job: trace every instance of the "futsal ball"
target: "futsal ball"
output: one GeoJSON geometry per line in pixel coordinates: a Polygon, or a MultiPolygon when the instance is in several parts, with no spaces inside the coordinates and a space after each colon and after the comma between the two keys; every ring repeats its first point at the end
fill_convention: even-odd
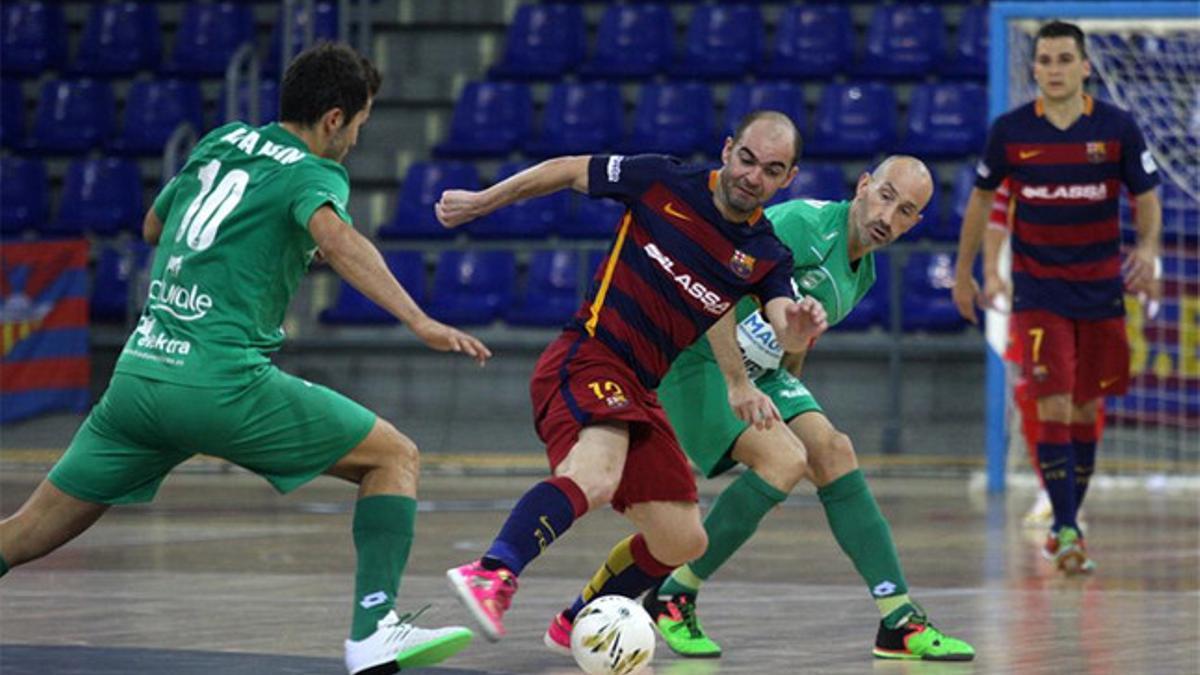
{"type": "Polygon", "coordinates": [[[656,637],[652,619],[638,602],[620,595],[606,595],[593,600],[576,616],[571,632],[571,651],[579,667],[590,675],[633,675],[640,672],[652,661],[656,637]]]}

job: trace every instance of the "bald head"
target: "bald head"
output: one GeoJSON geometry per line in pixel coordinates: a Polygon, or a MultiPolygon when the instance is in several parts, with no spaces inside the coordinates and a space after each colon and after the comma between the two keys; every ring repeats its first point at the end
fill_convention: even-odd
{"type": "Polygon", "coordinates": [[[753,125],[761,136],[773,143],[779,143],[788,142],[792,147],[793,151],[790,165],[796,165],[801,154],[802,142],[800,134],[792,120],[786,115],[780,112],[772,110],[756,110],[743,116],[734,131],[733,142],[735,146],[741,141],[749,128],[753,125]]]}
{"type": "Polygon", "coordinates": [[[927,205],[933,193],[933,181],[930,171],[922,161],[914,157],[906,155],[891,155],[879,164],[871,174],[872,181],[887,181],[895,185],[900,192],[914,203],[919,211],[927,205]]]}
{"type": "Polygon", "coordinates": [[[888,156],[872,173],[865,173],[860,177],[851,207],[850,218],[852,257],[856,258],[870,251],[884,247],[904,234],[919,222],[922,210],[930,201],[934,187],[930,171],[919,159],[905,155],[888,156]]]}

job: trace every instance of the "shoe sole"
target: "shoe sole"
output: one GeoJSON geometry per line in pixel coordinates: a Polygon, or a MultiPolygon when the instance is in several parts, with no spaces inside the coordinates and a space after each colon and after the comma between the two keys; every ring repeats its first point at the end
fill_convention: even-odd
{"type": "Polygon", "coordinates": [[[437,639],[429,641],[400,654],[396,657],[396,663],[401,669],[428,666],[439,663],[455,655],[467,647],[473,639],[473,633],[467,629],[462,629],[437,639]]]}
{"type": "Polygon", "coordinates": [[[872,651],[874,658],[889,660],[926,661],[951,662],[961,662],[974,660],[974,654],[952,654],[940,656],[922,655],[913,654],[908,652],[899,652],[883,650],[877,648],[872,651]]]}
{"type": "Polygon", "coordinates": [[[1057,569],[1068,575],[1075,575],[1088,573],[1086,569],[1088,560],[1085,554],[1076,548],[1061,552],[1056,558],[1055,562],[1057,569]]]}
{"type": "Polygon", "coordinates": [[[568,647],[564,647],[553,639],[552,639],[548,630],[543,636],[543,644],[551,651],[569,657],[573,657],[572,650],[568,647]]]}
{"type": "Polygon", "coordinates": [[[446,576],[457,597],[476,622],[487,640],[491,642],[497,642],[506,634],[502,628],[498,630],[489,617],[475,600],[474,595],[462,574],[456,568],[447,571],[446,576]]]}

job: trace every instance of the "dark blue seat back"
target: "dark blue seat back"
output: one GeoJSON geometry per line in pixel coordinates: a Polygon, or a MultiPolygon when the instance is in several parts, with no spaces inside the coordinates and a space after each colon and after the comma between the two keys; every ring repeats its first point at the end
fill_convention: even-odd
{"type": "Polygon", "coordinates": [[[757,71],[763,75],[777,77],[827,77],[846,69],[852,58],[855,41],[853,25],[848,7],[831,4],[806,5],[789,6],[781,16],[777,25],[774,42],[766,57],[757,64],[757,71]]]}
{"type": "Polygon", "coordinates": [[[582,195],[572,195],[575,203],[573,217],[557,230],[559,235],[569,239],[610,239],[617,233],[625,209],[624,205],[614,200],[605,198],[592,198],[582,195]]]}
{"type": "Polygon", "coordinates": [[[0,234],[7,238],[18,235],[27,230],[42,228],[47,219],[48,199],[49,189],[45,167],[40,160],[11,157],[0,157],[0,234]]]}
{"type": "Polygon", "coordinates": [[[440,157],[475,157],[504,156],[517,149],[529,136],[533,114],[529,87],[523,83],[471,82],[464,87],[455,106],[448,139],[434,148],[434,155],[440,157]]]}
{"type": "Polygon", "coordinates": [[[917,5],[899,4],[877,6],[873,12],[867,32],[865,54],[855,71],[860,75],[870,77],[880,76],[917,77],[935,71],[944,51],[944,22],[940,9],[931,5],[917,5]]]}
{"type": "MultiPolygon", "coordinates": [[[[566,191],[559,191],[542,197],[522,201],[497,210],[488,218],[470,223],[466,226],[471,236],[477,238],[544,238],[553,230],[562,226],[569,219],[570,203],[570,193],[566,191]]],[[[496,177],[496,182],[503,180],[530,166],[529,162],[510,162],[501,166],[496,177]]]]}
{"type": "Polygon", "coordinates": [[[624,110],[619,89],[610,83],[559,83],[553,87],[543,113],[540,133],[525,144],[525,152],[533,156],[544,157],[574,154],[586,154],[614,150],[624,134],[624,110]]]}
{"type": "Polygon", "coordinates": [[[958,24],[956,37],[947,57],[940,62],[940,71],[943,75],[982,78],[987,77],[989,47],[988,6],[971,4],[964,8],[958,24]]]}
{"type": "Polygon", "coordinates": [[[89,304],[90,317],[94,321],[104,323],[118,323],[126,321],[128,317],[131,284],[136,284],[138,275],[144,270],[151,259],[149,246],[140,241],[135,241],[128,248],[117,246],[104,246],[97,257],[89,304]]]}
{"type": "MultiPolygon", "coordinates": [[[[333,304],[322,311],[318,319],[323,323],[342,325],[384,325],[397,323],[397,319],[342,279],[339,283],[338,294],[333,304]]],[[[418,305],[425,302],[425,270],[422,253],[415,251],[387,251],[383,253],[385,264],[418,305]]]]}
{"type": "Polygon", "coordinates": [[[587,36],[582,8],[577,4],[555,3],[530,3],[519,6],[508,28],[504,51],[499,63],[490,70],[489,76],[496,78],[531,79],[556,78],[573,69],[583,59],[587,36]]]}
{"type": "Polygon", "coordinates": [[[409,167],[401,189],[392,221],[379,229],[379,236],[385,238],[450,238],[455,236],[455,231],[446,229],[437,221],[434,206],[444,190],[453,188],[473,190],[479,189],[478,173],[474,165],[460,162],[416,162],[409,167]]]}
{"type": "Polygon", "coordinates": [[[111,136],[114,127],[115,107],[112,91],[108,82],[86,79],[52,80],[43,83],[34,120],[31,147],[39,151],[55,153],[68,153],[81,152],[99,146],[111,136]]]}
{"type": "Polygon", "coordinates": [[[775,110],[788,116],[802,133],[807,128],[803,89],[798,84],[782,82],[761,82],[753,84],[738,84],[731,89],[726,104],[724,134],[731,136],[741,118],[754,110],[775,110]]]}
{"type": "Polygon", "coordinates": [[[903,271],[903,302],[902,309],[904,330],[947,331],[959,331],[968,324],[959,314],[952,300],[951,293],[954,284],[955,268],[954,255],[950,253],[918,251],[910,254],[903,271]]]}
{"type": "Polygon", "coordinates": [[[756,6],[745,4],[702,4],[693,9],[681,55],[671,70],[677,77],[732,78],[748,72],[751,66],[760,59],[765,41],[765,32],[761,14],[756,6]]]}
{"type": "Polygon", "coordinates": [[[131,86],[126,101],[122,135],[111,145],[117,151],[134,154],[160,154],[175,128],[182,124],[189,124],[198,135],[206,128],[203,119],[203,97],[197,82],[169,78],[168,80],[138,80],[131,86]]]}
{"type": "Polygon", "coordinates": [[[647,77],[664,70],[674,58],[674,26],[670,8],[660,4],[613,4],[606,7],[599,25],[594,52],[589,60],[581,66],[580,73],[586,76],[609,78],[633,78],[647,77]]]}
{"type": "Polygon", "coordinates": [[[11,148],[19,147],[23,143],[25,136],[25,103],[21,83],[17,80],[6,80],[0,81],[0,145],[11,148]]]}
{"type": "Polygon", "coordinates": [[[576,311],[580,303],[580,252],[571,250],[538,250],[533,253],[524,287],[515,304],[505,309],[504,315],[506,322],[516,325],[543,326],[555,326],[564,324],[576,311]]]}
{"type": "MultiPolygon", "coordinates": [[[[294,3],[292,31],[289,47],[289,60],[300,52],[306,38],[310,23],[314,42],[336,41],[338,37],[338,3],[330,0],[319,0],[313,3],[313,12],[308,12],[305,3],[294,3]]],[[[277,77],[280,72],[282,53],[284,46],[283,35],[284,25],[283,2],[272,30],[268,55],[263,64],[263,72],[270,77],[277,77]]]]}
{"type": "Polygon", "coordinates": [[[59,213],[52,230],[64,233],[77,233],[85,231],[103,235],[111,235],[123,230],[134,232],[139,231],[144,217],[142,184],[138,166],[131,161],[115,158],[74,159],[68,167],[59,204],[59,213]]]}
{"type": "Polygon", "coordinates": [[[987,96],[985,89],[978,84],[963,84],[941,83],[919,85],[913,91],[910,101],[906,135],[901,145],[901,152],[923,156],[957,156],[979,151],[985,140],[987,116],[986,108],[987,96]]]}
{"type": "Polygon", "coordinates": [[[141,70],[153,70],[158,68],[162,56],[161,31],[157,9],[153,3],[123,1],[117,2],[96,3],[91,6],[72,70],[78,73],[102,76],[131,74],[141,70]]]}
{"type": "Polygon", "coordinates": [[[634,117],[633,129],[626,146],[628,152],[655,152],[683,156],[698,152],[713,151],[716,144],[712,93],[706,84],[692,82],[648,84],[642,87],[634,117]]]}
{"type": "Polygon", "coordinates": [[[431,298],[426,311],[436,319],[454,325],[485,325],[497,319],[503,309],[511,304],[515,277],[515,260],[511,251],[448,250],[441,253],[435,275],[431,298]]]}
{"type": "Polygon", "coordinates": [[[0,68],[4,73],[28,76],[62,68],[65,62],[68,33],[61,6],[58,2],[30,1],[7,2],[0,9],[0,68]]]}
{"type": "Polygon", "coordinates": [[[842,167],[836,164],[801,162],[797,174],[789,186],[778,191],[769,203],[774,204],[795,199],[813,199],[831,201],[840,201],[850,197],[842,167]]]}
{"type": "MultiPolygon", "coordinates": [[[[261,125],[277,121],[279,116],[279,88],[276,80],[260,80],[259,89],[259,119],[257,124],[261,125]]],[[[235,119],[250,122],[254,122],[249,119],[250,95],[249,83],[243,81],[238,89],[235,119]]],[[[223,87],[218,100],[218,105],[216,113],[216,126],[233,121],[226,118],[226,111],[227,95],[223,87]]]]}
{"type": "Polygon", "coordinates": [[[188,2],[175,37],[175,45],[165,69],[171,73],[188,76],[214,76],[223,75],[231,59],[240,46],[254,40],[254,21],[251,7],[241,3],[225,0],[217,2],[188,2]]]}
{"type": "Polygon", "coordinates": [[[896,125],[896,103],[894,91],[887,85],[875,83],[860,84],[830,84],[823,90],[814,121],[806,153],[810,156],[867,156],[889,151],[895,145],[896,125]]]}

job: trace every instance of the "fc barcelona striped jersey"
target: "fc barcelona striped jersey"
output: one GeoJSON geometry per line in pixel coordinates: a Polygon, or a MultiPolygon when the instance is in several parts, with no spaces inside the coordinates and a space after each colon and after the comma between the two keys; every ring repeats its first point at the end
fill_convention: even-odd
{"type": "Polygon", "coordinates": [[[598,339],[628,364],[646,388],[655,388],[677,355],[696,340],[743,296],[756,295],[763,304],[776,297],[792,298],[792,255],[776,236],[768,219],[758,209],[746,223],[727,222],[712,202],[718,174],[705,168],[685,165],[677,159],[659,155],[619,156],[592,156],[589,166],[589,195],[617,199],[627,206],[614,240],[568,330],[578,330],[598,339]]]}
{"type": "Polygon", "coordinates": [[[1156,166],[1132,117],[1118,107],[1085,96],[1083,115],[1069,128],[1061,131],[1046,119],[1041,99],[1015,109],[997,119],[991,129],[984,156],[977,169],[976,187],[994,191],[1008,177],[1014,204],[1012,235],[1014,310],[1047,310],[1069,318],[1096,319],[1123,316],[1118,203],[1122,184],[1135,196],[1154,188],[1159,182],[1156,166]]]}

